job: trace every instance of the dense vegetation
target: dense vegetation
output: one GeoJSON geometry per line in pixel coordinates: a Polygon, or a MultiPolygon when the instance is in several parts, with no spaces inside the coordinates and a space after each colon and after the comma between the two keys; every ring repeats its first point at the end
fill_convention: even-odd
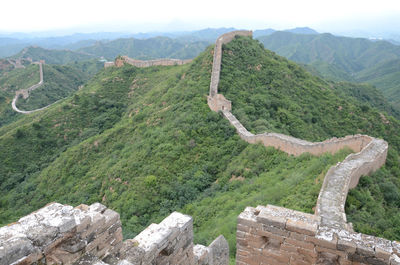
{"type": "Polygon", "coordinates": [[[71,63],[77,61],[86,61],[97,57],[82,52],[67,50],[55,50],[47,49],[36,46],[31,46],[26,48],[12,57],[13,58],[30,58],[34,61],[44,60],[48,64],[66,64],[71,63]]]}
{"type": "Polygon", "coordinates": [[[43,67],[43,75],[44,81],[43,85],[36,89],[32,91],[27,99],[22,98],[18,99],[17,104],[17,108],[24,110],[30,110],[44,107],[70,95],[74,92],[87,80],[87,76],[80,71],[72,67],[66,66],[52,65],[48,65],[44,64],[43,67]]]}
{"type": "Polygon", "coordinates": [[[20,89],[24,89],[38,83],[40,79],[39,72],[39,65],[31,64],[25,68],[13,69],[9,71],[5,72],[0,75],[0,90],[6,90],[12,92],[14,92],[20,89]]]}
{"type": "MultiPolygon", "coordinates": [[[[158,222],[175,209],[193,215],[197,242],[207,244],[221,232],[229,240],[232,256],[235,248],[235,224],[237,215],[247,206],[265,205],[269,203],[309,212],[315,204],[323,177],[328,168],[345,157],[349,151],[345,150],[335,155],[293,157],[272,148],[248,144],[240,139],[233,128],[220,114],[210,111],[206,103],[212,63],[212,48],[208,47],[193,63],[181,66],[138,68],[128,65],[118,68],[105,69],[74,95],[42,112],[23,117],[13,123],[0,127],[0,193],[0,224],[6,224],[52,201],[75,205],[99,201],[120,213],[126,237],[132,237],[152,222],[158,222]]],[[[312,76],[302,68],[264,49],[259,42],[246,38],[238,38],[224,47],[220,91],[232,102],[235,115],[252,131],[276,131],[315,141],[348,134],[363,133],[385,138],[391,146],[388,164],[375,174],[399,191],[398,150],[400,143],[398,133],[400,125],[396,119],[376,109],[369,100],[361,101],[359,96],[349,96],[350,84],[337,84],[312,76]]],[[[387,198],[381,193],[387,186],[368,197],[355,195],[353,201],[349,199],[350,210],[359,209],[371,215],[369,224],[377,224],[392,211],[398,210],[395,195],[387,198]],[[365,206],[366,198],[382,208],[382,215],[376,216],[365,206]]],[[[386,230],[374,225],[374,234],[400,239],[400,235],[395,231],[386,230]]],[[[349,215],[357,229],[363,229],[355,211],[349,215]]],[[[366,184],[380,185],[376,178],[366,184]]],[[[363,193],[363,185],[353,191],[363,193]]]]}
{"type": "Polygon", "coordinates": [[[360,38],[353,38],[334,36],[330,34],[322,34],[306,35],[294,34],[287,32],[276,32],[268,36],[259,37],[260,41],[268,48],[289,59],[301,63],[308,64],[312,72],[316,72],[322,76],[329,79],[339,81],[365,82],[375,86],[380,89],[383,93],[396,108],[400,110],[399,78],[400,66],[400,47],[385,41],[372,41],[360,38]]]}
{"type": "Polygon", "coordinates": [[[15,91],[21,89],[27,88],[39,82],[40,77],[39,74],[39,65],[29,65],[25,68],[15,69],[11,68],[5,71],[0,74],[0,127],[17,119],[21,116],[14,111],[13,111],[11,107],[11,102],[15,95],[15,91]]]}
{"type": "Polygon", "coordinates": [[[144,60],[162,58],[167,58],[190,59],[195,57],[207,47],[210,43],[206,41],[189,41],[167,38],[169,37],[154,37],[156,38],[142,39],[127,38],[125,39],[119,39],[107,42],[97,42],[95,45],[79,49],[79,51],[96,56],[103,56],[108,59],[112,60],[119,55],[126,55],[133,58],[144,60]]]}
{"type": "MultiPolygon", "coordinates": [[[[17,105],[20,109],[27,110],[34,109],[48,105],[56,101],[69,95],[78,89],[78,87],[87,81],[103,68],[103,63],[95,59],[87,61],[74,62],[66,66],[44,64],[44,84],[36,90],[32,91],[28,99],[19,98],[17,105]]],[[[24,60],[25,68],[14,69],[14,67],[9,67],[0,73],[0,127],[18,119],[23,116],[12,110],[11,106],[11,102],[15,95],[15,91],[21,89],[25,89],[39,82],[39,66],[31,63],[24,60]]]]}
{"type": "Polygon", "coordinates": [[[233,100],[233,112],[246,127],[254,132],[273,131],[282,132],[297,137],[313,141],[359,133],[380,137],[388,141],[391,148],[386,166],[369,179],[368,185],[362,185],[356,188],[349,196],[349,219],[354,221],[355,226],[359,231],[394,239],[400,239],[399,221],[398,214],[390,218],[391,214],[399,210],[397,197],[400,186],[400,177],[398,153],[400,146],[400,137],[398,133],[400,126],[399,121],[372,107],[381,105],[378,95],[371,98],[364,98],[358,94],[363,93],[360,89],[360,85],[348,83],[337,83],[327,82],[312,76],[295,64],[275,55],[271,52],[262,52],[262,47],[256,43],[247,39],[242,38],[225,46],[221,76],[220,91],[228,98],[233,100]],[[397,224],[397,228],[385,229],[384,225],[397,224]],[[374,208],[380,208],[380,214],[375,214],[374,208]],[[355,209],[363,211],[362,219],[355,209]],[[390,186],[391,191],[389,196],[385,189],[390,186]],[[246,54],[256,54],[259,56],[246,56],[246,54]],[[375,187],[370,191],[368,187],[375,187]],[[358,196],[361,192],[364,197],[358,196]],[[240,76],[240,81],[235,77],[240,76]],[[355,205],[350,203],[357,201],[355,205]],[[381,188],[377,189],[378,184],[381,188]]]}

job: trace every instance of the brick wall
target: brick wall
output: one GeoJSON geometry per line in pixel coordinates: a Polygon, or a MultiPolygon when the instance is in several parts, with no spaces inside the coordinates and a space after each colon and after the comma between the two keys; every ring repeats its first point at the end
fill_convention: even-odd
{"type": "Polygon", "coordinates": [[[294,264],[303,265],[316,264],[349,265],[372,264],[379,265],[387,264],[396,265],[400,264],[400,243],[357,233],[344,229],[336,229],[321,225],[321,217],[275,206],[270,205],[254,208],[248,207],[238,216],[237,233],[237,244],[236,265],[267,265],[294,264]]]}
{"type": "Polygon", "coordinates": [[[83,205],[74,208],[70,206],[53,203],[21,219],[16,223],[0,228],[0,265],[54,264],[99,265],[144,265],[148,264],[213,265],[229,265],[229,245],[223,236],[219,237],[207,247],[200,245],[193,246],[193,222],[191,217],[175,212],[170,215],[158,224],[152,224],[134,238],[122,241],[122,229],[119,214],[98,203],[89,206],[83,205]]]}

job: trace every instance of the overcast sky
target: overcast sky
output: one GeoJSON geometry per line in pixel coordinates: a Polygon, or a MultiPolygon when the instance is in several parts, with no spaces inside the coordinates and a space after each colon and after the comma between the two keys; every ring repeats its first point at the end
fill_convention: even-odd
{"type": "Polygon", "coordinates": [[[201,0],[195,1],[185,0],[60,0],[1,0],[0,31],[13,32],[17,31],[24,32],[70,29],[82,32],[105,31],[129,31],[133,32],[190,30],[208,27],[230,27],[254,29],[270,28],[281,29],[304,26],[308,26],[321,31],[344,31],[348,30],[379,31],[386,30],[400,33],[400,0],[297,0],[263,0],[259,1],[249,0],[201,0]]]}

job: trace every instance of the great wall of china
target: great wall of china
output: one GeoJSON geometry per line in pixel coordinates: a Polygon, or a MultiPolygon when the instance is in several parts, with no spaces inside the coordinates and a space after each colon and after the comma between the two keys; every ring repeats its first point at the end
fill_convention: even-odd
{"type": "MultiPolygon", "coordinates": [[[[247,131],[231,112],[232,103],[218,92],[218,87],[222,56],[222,46],[238,36],[252,36],[252,31],[238,31],[225,34],[218,38],[215,45],[208,103],[212,111],[221,111],[224,116],[236,129],[241,138],[250,143],[260,142],[266,146],[272,146],[293,155],[298,155],[307,152],[317,155],[327,152],[333,153],[346,146],[355,151],[341,162],[329,169],[325,177],[317,202],[314,215],[300,212],[272,205],[254,207],[248,207],[239,215],[237,223],[237,244],[236,265],[287,264],[332,264],[345,265],[379,264],[400,265],[400,243],[354,232],[351,225],[347,223],[344,208],[348,190],[356,186],[360,177],[375,171],[385,163],[386,159],[388,144],[383,140],[364,135],[356,135],[314,143],[276,133],[268,133],[255,135],[247,131]]],[[[147,264],[191,264],[228,265],[229,261],[228,245],[222,235],[207,247],[193,244],[192,217],[175,212],[158,224],[152,224],[133,239],[122,241],[122,230],[118,214],[98,203],[89,206],[83,205],[74,207],[53,203],[21,219],[16,223],[0,228],[0,264],[116,264],[120,265],[147,264]]]]}
{"type": "Polygon", "coordinates": [[[12,106],[13,110],[19,113],[25,114],[29,114],[35,112],[45,109],[52,105],[52,104],[49,105],[42,108],[32,110],[28,111],[21,110],[16,106],[18,99],[21,94],[24,99],[25,99],[29,97],[30,92],[38,88],[43,85],[43,67],[44,61],[40,61],[36,63],[33,64],[37,64],[39,65],[39,69],[40,81],[36,84],[26,89],[21,89],[17,91],[12,101],[12,106]]]}
{"type": "Polygon", "coordinates": [[[104,65],[105,69],[106,68],[114,66],[120,67],[125,63],[138,67],[142,67],[161,66],[166,66],[181,65],[189,63],[193,60],[191,59],[182,60],[180,59],[170,59],[164,58],[166,59],[145,60],[138,60],[130,58],[127,56],[122,56],[117,58],[116,58],[114,62],[106,62],[104,65]]]}

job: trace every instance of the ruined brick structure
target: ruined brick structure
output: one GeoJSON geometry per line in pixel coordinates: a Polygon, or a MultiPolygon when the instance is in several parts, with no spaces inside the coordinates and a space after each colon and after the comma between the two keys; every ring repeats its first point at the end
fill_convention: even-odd
{"type": "Polygon", "coordinates": [[[152,224],[133,239],[123,241],[121,224],[119,214],[98,203],[93,204],[89,206],[83,205],[76,207],[52,203],[10,225],[0,228],[0,265],[50,264],[99,265],[111,264],[116,265],[175,264],[184,265],[227,265],[229,261],[229,249],[227,241],[221,235],[207,247],[200,245],[193,245],[193,222],[191,217],[175,212],[170,215],[158,224],[152,224]]]}
{"type": "Polygon", "coordinates": [[[114,66],[119,67],[123,66],[126,63],[137,67],[141,67],[162,66],[166,66],[181,65],[189,63],[193,60],[191,59],[182,60],[180,59],[170,59],[164,58],[166,59],[146,60],[138,60],[130,58],[127,56],[120,56],[122,57],[117,57],[114,62],[105,62],[104,67],[106,68],[114,66]]]}
{"type": "MultiPolygon", "coordinates": [[[[384,140],[364,135],[356,135],[330,139],[326,141],[313,143],[278,133],[267,133],[255,135],[248,131],[231,112],[231,102],[218,92],[218,87],[222,55],[222,45],[232,40],[236,35],[251,36],[251,31],[237,31],[222,35],[216,41],[208,101],[211,110],[220,111],[236,129],[241,138],[250,143],[260,142],[266,146],[272,146],[292,155],[299,155],[306,152],[317,155],[328,152],[333,153],[347,146],[355,153],[347,156],[345,160],[330,168],[325,176],[315,209],[315,214],[309,214],[271,205],[246,208],[238,217],[236,265],[284,264],[381,265],[400,265],[400,243],[354,232],[351,225],[347,222],[344,207],[348,191],[357,185],[360,177],[374,172],[385,163],[388,145],[384,140]]],[[[53,203],[31,214],[8,226],[0,228],[0,265],[11,264],[91,264],[102,265],[106,264],[129,265],[144,264],[229,265],[229,249],[226,240],[221,236],[207,247],[199,245],[193,246],[192,217],[175,212],[158,224],[152,224],[133,239],[122,240],[121,224],[117,213],[98,203],[89,206],[81,205],[75,208],[53,203]]],[[[125,58],[117,58],[115,65],[120,66],[127,62],[125,58]]],[[[138,63],[143,68],[151,65],[138,63]]]]}

